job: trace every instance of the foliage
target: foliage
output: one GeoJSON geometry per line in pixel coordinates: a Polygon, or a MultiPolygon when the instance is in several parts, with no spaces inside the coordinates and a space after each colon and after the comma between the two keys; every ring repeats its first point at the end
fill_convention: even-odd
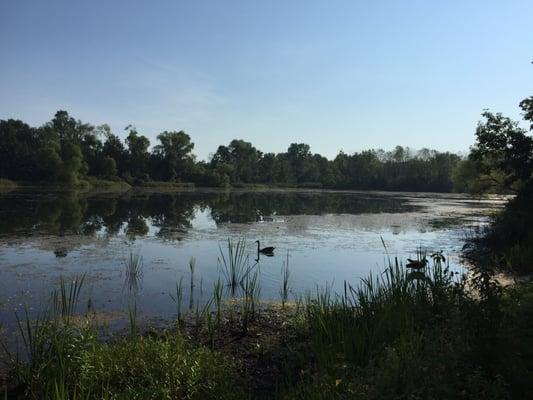
{"type": "Polygon", "coordinates": [[[168,181],[183,180],[192,169],[194,158],[191,152],[194,147],[189,135],[182,131],[178,132],[169,132],[165,131],[157,137],[161,144],[155,146],[151,159],[153,165],[152,170],[156,172],[154,177],[159,180],[168,181]]]}
{"type": "MultiPolygon", "coordinates": [[[[469,243],[467,254],[477,265],[487,269],[524,274],[531,273],[533,267],[531,261],[533,242],[533,214],[530,207],[533,202],[533,136],[533,96],[521,101],[520,106],[524,112],[524,120],[530,123],[529,130],[520,127],[518,123],[500,114],[483,113],[485,120],[479,123],[476,133],[477,139],[469,157],[479,177],[492,182],[493,186],[517,194],[507,205],[503,212],[495,216],[493,222],[483,234],[469,243]]],[[[476,179],[476,174],[472,174],[472,180],[476,179]]]]}
{"type": "Polygon", "coordinates": [[[0,179],[0,192],[5,192],[10,191],[16,188],[17,185],[12,181],[7,179],[0,179]]]}
{"type": "Polygon", "coordinates": [[[531,286],[504,291],[496,284],[474,283],[474,292],[465,290],[464,282],[456,281],[437,259],[425,276],[413,279],[397,264],[391,265],[382,278],[367,278],[358,289],[346,284],[345,294],[336,297],[324,289],[308,299],[306,309],[311,348],[296,384],[291,384],[285,398],[304,399],[348,398],[363,399],[437,398],[493,398],[523,398],[530,392],[533,374],[529,335],[533,328],[531,317],[525,315],[532,309],[531,286]]]}
{"type": "MultiPolygon", "coordinates": [[[[357,288],[345,282],[344,294],[333,294],[326,288],[309,295],[305,304],[286,304],[283,320],[279,319],[281,308],[264,309],[257,297],[260,291],[257,271],[244,278],[242,298],[234,304],[239,312],[235,314],[231,304],[222,310],[223,288],[220,280],[215,284],[213,296],[201,311],[197,308],[193,331],[187,331],[187,318],[180,317],[178,325],[170,330],[141,332],[136,325],[136,308],[131,312],[132,334],[101,340],[97,329],[83,316],[74,317],[83,277],[74,280],[69,286],[62,279],[60,289],[54,293],[54,308],[37,319],[17,318],[26,351],[26,359],[12,354],[11,380],[19,386],[10,387],[10,395],[31,399],[75,399],[79,398],[140,399],[178,398],[189,399],[230,399],[253,398],[259,393],[268,393],[268,398],[304,399],[349,398],[374,399],[419,398],[501,399],[506,398],[524,399],[531,393],[533,378],[533,318],[533,284],[525,283],[503,289],[482,270],[468,285],[450,273],[438,252],[425,272],[409,273],[396,261],[381,275],[368,277],[357,288]],[[276,348],[282,354],[270,354],[263,348],[276,339],[271,334],[290,339],[286,346],[276,348]],[[255,366],[261,382],[268,381],[277,387],[251,386],[251,382],[238,377],[241,372],[248,380],[254,376],[251,365],[255,366]],[[269,357],[282,362],[283,375],[268,368],[269,357]],[[270,371],[277,376],[265,376],[270,371]],[[213,304],[215,313],[208,311],[213,304]]],[[[176,300],[182,301],[181,281],[176,287],[176,300]]]]}
{"type": "Polygon", "coordinates": [[[472,148],[467,160],[459,164],[454,174],[454,180],[457,188],[465,188],[479,193],[488,191],[518,193],[523,186],[528,184],[533,176],[533,139],[530,135],[533,130],[533,96],[520,102],[520,106],[524,112],[524,119],[530,123],[530,132],[520,126],[518,122],[514,121],[500,113],[492,113],[486,110],[482,115],[484,119],[478,123],[476,131],[476,143],[472,148]]]}
{"type": "MultiPolygon", "coordinates": [[[[75,185],[90,176],[108,180],[118,176],[130,184],[140,185],[152,181],[179,182],[191,182],[201,186],[238,186],[256,184],[321,188],[407,190],[418,191],[449,191],[453,190],[452,171],[460,161],[460,157],[454,154],[425,149],[416,152],[400,146],[389,152],[381,150],[370,150],[348,155],[341,152],[332,160],[311,152],[309,145],[304,143],[291,143],[285,153],[263,153],[246,140],[234,139],[227,146],[220,145],[209,161],[196,161],[192,152],[194,145],[189,135],[182,131],[165,131],[157,136],[157,142],[150,151],[150,140],[131,125],[126,128],[127,135],[124,142],[106,125],[94,126],[72,118],[66,111],[58,111],[52,120],[40,127],[35,128],[17,120],[0,121],[0,177],[24,181],[45,181],[75,185]]],[[[464,185],[456,185],[456,188],[470,189],[464,185]]]]}

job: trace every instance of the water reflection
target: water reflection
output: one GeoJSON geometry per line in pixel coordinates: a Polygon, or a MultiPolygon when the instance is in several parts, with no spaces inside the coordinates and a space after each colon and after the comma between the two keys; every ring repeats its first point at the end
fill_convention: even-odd
{"type": "MultiPolygon", "coordinates": [[[[207,212],[216,225],[229,223],[272,222],[280,216],[339,214],[399,213],[413,211],[418,207],[401,198],[365,195],[356,196],[343,193],[330,193],[272,192],[209,192],[145,193],[132,191],[125,193],[93,195],[73,192],[52,194],[39,192],[19,191],[0,196],[0,235],[21,236],[44,234],[59,237],[70,235],[114,237],[122,232],[131,242],[150,233],[150,229],[154,227],[154,236],[164,240],[182,240],[191,228],[197,211],[207,212]]],[[[59,241],[53,251],[56,257],[65,257],[70,250],[59,241]]]]}
{"type": "Polygon", "coordinates": [[[282,283],[282,265],[290,259],[291,293],[296,296],[329,283],[334,290],[341,290],[344,280],[355,284],[370,272],[381,273],[388,257],[398,257],[400,261],[416,256],[417,249],[444,250],[453,271],[462,270],[456,253],[463,245],[463,228],[486,222],[488,213],[503,204],[491,200],[475,201],[465,196],[403,193],[292,191],[249,192],[195,191],[172,193],[152,193],[132,190],[122,194],[59,193],[19,190],[0,196],[0,322],[16,324],[13,313],[22,304],[30,304],[36,312],[46,302],[61,276],[74,276],[87,273],[87,293],[83,300],[92,309],[115,313],[139,307],[139,311],[155,317],[170,317],[182,309],[200,307],[210,297],[214,286],[224,275],[219,261],[228,239],[243,242],[244,274],[251,267],[260,274],[261,298],[278,300],[282,283]],[[128,255],[132,267],[132,254],[143,255],[143,268],[127,268],[128,255]],[[257,252],[257,239],[263,247],[276,247],[273,257],[257,252]]]}

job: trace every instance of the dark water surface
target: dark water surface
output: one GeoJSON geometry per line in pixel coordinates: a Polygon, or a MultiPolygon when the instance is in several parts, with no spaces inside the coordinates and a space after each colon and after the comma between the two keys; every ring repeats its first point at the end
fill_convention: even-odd
{"type": "Polygon", "coordinates": [[[463,271],[458,255],[468,231],[487,222],[488,215],[504,204],[504,199],[494,198],[479,200],[460,195],[420,193],[301,191],[189,191],[174,193],[131,191],[124,193],[59,193],[25,190],[0,195],[0,324],[13,325],[14,312],[27,305],[32,313],[38,312],[48,302],[50,291],[57,287],[60,276],[69,277],[87,273],[80,303],[80,310],[89,305],[112,319],[121,319],[133,298],[142,317],[151,319],[175,316],[175,305],[169,295],[175,292],[176,282],[183,276],[185,307],[206,301],[210,296],[214,281],[220,276],[217,260],[227,239],[245,238],[251,265],[257,255],[255,241],[260,239],[262,246],[276,246],[275,256],[259,258],[261,297],[265,299],[279,299],[282,264],[289,255],[290,287],[294,296],[327,284],[339,290],[345,280],[356,283],[370,272],[379,273],[384,269],[387,255],[381,241],[382,236],[391,257],[402,259],[415,256],[417,249],[442,250],[448,255],[452,270],[463,271]],[[143,275],[134,289],[127,283],[124,260],[131,252],[141,254],[144,262],[143,275]],[[196,258],[192,302],[188,285],[190,278],[189,259],[196,258]]]}

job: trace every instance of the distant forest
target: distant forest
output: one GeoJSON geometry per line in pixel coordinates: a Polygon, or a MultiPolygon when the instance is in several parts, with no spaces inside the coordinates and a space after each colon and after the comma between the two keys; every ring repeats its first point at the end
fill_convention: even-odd
{"type": "Polygon", "coordinates": [[[96,126],[76,120],[65,111],[58,111],[52,120],[39,127],[32,127],[21,120],[0,120],[0,177],[21,182],[35,182],[76,185],[91,177],[108,180],[123,181],[135,185],[153,181],[176,182],[189,182],[199,186],[223,187],[256,184],[302,187],[450,192],[455,191],[469,191],[474,180],[467,161],[456,154],[427,149],[415,151],[398,145],[392,151],[370,150],[349,154],[341,152],[332,160],[311,151],[309,144],[293,143],[282,153],[263,153],[248,142],[236,139],[225,145],[220,145],[209,161],[197,161],[193,153],[194,145],[189,135],[182,131],[164,131],[157,136],[157,143],[151,148],[149,139],[131,126],[126,127],[127,136],[124,142],[106,125],[96,126]]]}

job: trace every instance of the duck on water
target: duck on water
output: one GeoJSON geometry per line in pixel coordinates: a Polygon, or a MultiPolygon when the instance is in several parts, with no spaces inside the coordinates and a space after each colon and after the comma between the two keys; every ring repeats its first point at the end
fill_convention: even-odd
{"type": "Polygon", "coordinates": [[[271,247],[268,247],[260,248],[260,241],[258,240],[256,241],[257,245],[258,254],[261,253],[268,256],[272,256],[275,254],[273,254],[275,247],[269,246],[271,247]]]}

